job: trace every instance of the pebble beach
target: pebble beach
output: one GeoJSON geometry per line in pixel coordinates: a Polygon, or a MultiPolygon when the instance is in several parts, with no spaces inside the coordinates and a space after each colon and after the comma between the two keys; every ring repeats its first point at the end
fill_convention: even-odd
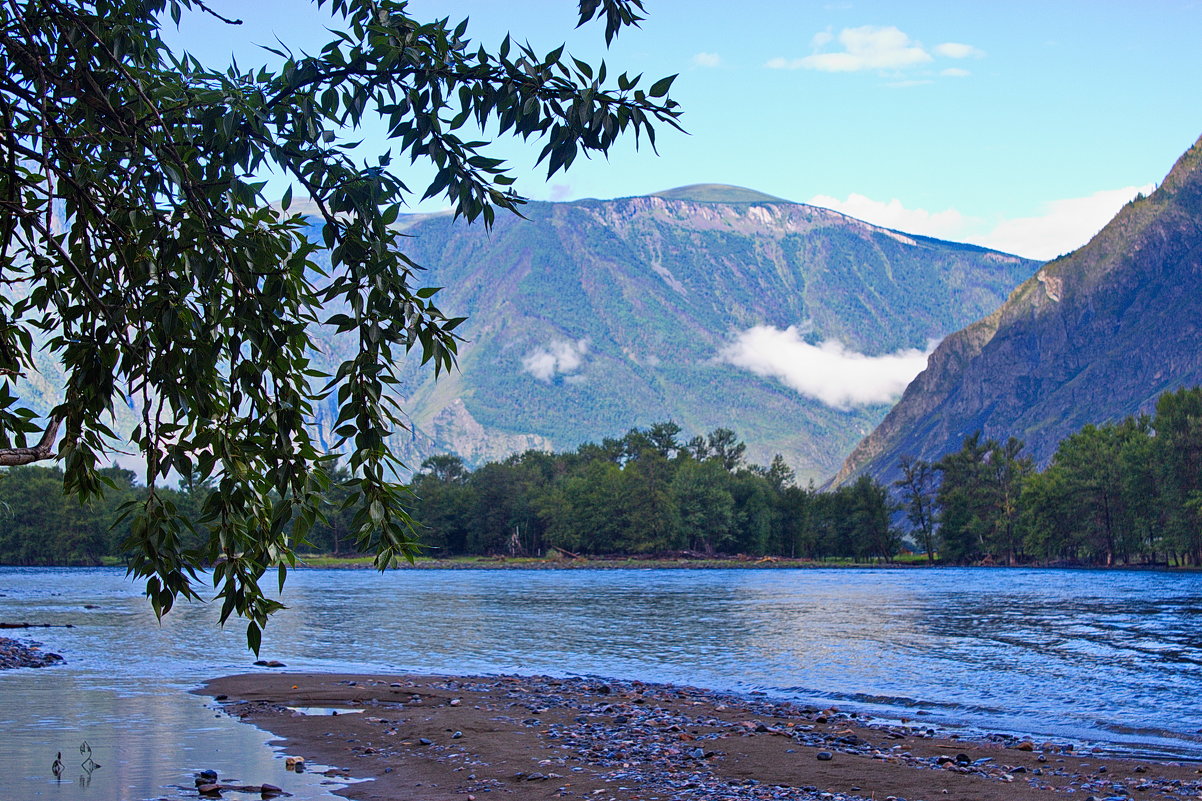
{"type": "Polygon", "coordinates": [[[337,790],[349,799],[471,801],[502,797],[526,799],[589,798],[601,801],[692,801],[701,799],[843,801],[900,801],[1038,799],[1066,798],[1081,801],[1196,799],[1202,792],[1202,770],[1195,764],[1111,758],[1085,753],[1068,743],[1040,742],[1002,734],[968,737],[923,726],[920,719],[885,724],[848,712],[717,693],[698,688],[597,678],[402,676],[295,673],[253,673],[213,680],[197,691],[213,697],[225,712],[277,735],[294,764],[326,766],[332,781],[345,777],[368,780],[337,790]]]}

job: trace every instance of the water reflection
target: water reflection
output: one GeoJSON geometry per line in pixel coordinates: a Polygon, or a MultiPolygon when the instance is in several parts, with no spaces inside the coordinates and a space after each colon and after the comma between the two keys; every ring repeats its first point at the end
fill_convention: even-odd
{"type": "MultiPolygon", "coordinates": [[[[425,572],[303,571],[293,574],[283,600],[290,606],[268,628],[263,655],[296,669],[597,674],[690,684],[852,706],[883,715],[1108,743],[1113,746],[1202,756],[1202,711],[1186,703],[1202,692],[1202,576],[1186,574],[965,569],[941,570],[425,572]]],[[[329,797],[314,777],[287,773],[257,731],[217,716],[186,689],[206,678],[251,669],[241,626],[219,629],[213,607],[185,603],[159,625],[121,571],[0,569],[0,619],[79,624],[79,628],[37,631],[36,636],[69,660],[60,668],[0,673],[0,725],[12,747],[0,753],[0,797],[59,797],[50,769],[56,751],[69,755],[86,738],[103,767],[86,777],[67,759],[63,782],[82,798],[157,798],[194,768],[211,767],[243,780],[279,784],[304,799],[329,797]]]]}

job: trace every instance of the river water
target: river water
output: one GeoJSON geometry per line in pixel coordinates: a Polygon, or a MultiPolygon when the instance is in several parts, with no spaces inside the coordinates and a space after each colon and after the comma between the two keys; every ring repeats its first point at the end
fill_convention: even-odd
{"type": "MultiPolygon", "coordinates": [[[[282,599],[289,607],[268,625],[261,655],[300,670],[587,674],[670,682],[818,703],[981,732],[1004,731],[1085,743],[1109,752],[1202,759],[1202,574],[1000,569],[876,570],[785,570],[372,571],[310,570],[292,572],[282,599]]],[[[193,769],[210,768],[247,783],[281,785],[302,801],[332,798],[322,775],[288,773],[261,731],[216,714],[206,699],[186,693],[204,679],[254,669],[241,626],[219,629],[213,605],[182,604],[159,625],[135,584],[118,569],[0,568],[0,622],[74,623],[75,627],[16,632],[67,658],[60,667],[0,671],[0,798],[107,799],[183,798],[193,769]],[[85,740],[102,767],[88,775],[77,767],[85,740]],[[68,770],[56,782],[49,766],[59,751],[68,770]]]]}

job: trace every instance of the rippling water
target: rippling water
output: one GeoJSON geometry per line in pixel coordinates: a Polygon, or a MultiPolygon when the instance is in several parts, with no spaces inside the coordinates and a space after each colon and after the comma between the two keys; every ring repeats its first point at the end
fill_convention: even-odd
{"type": "MultiPolygon", "coordinates": [[[[301,571],[292,574],[283,600],[291,607],[271,621],[261,654],[296,669],[495,673],[595,674],[673,682],[845,706],[889,717],[1095,743],[1107,751],[1202,757],[1202,575],[1147,572],[968,569],[912,570],[832,570],[394,571],[301,571]]],[[[190,782],[190,769],[212,767],[246,782],[279,784],[303,799],[328,798],[318,776],[286,774],[258,730],[218,717],[187,689],[207,678],[251,669],[241,627],[218,630],[213,607],[185,604],[158,626],[136,586],[119,570],[0,568],[0,621],[75,623],[77,628],[36,630],[28,635],[68,659],[64,667],[0,672],[0,797],[93,799],[178,797],[170,785],[190,782]],[[103,767],[89,778],[70,768],[59,785],[48,769],[58,750],[67,764],[86,738],[103,767]]]]}

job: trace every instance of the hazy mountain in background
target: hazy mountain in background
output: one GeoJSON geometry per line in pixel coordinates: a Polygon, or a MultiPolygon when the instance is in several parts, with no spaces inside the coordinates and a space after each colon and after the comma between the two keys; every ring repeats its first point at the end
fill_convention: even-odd
{"type": "MultiPolygon", "coordinates": [[[[405,406],[414,431],[397,442],[412,466],[433,452],[454,452],[473,464],[530,448],[572,448],[584,441],[619,436],[632,427],[671,418],[690,435],[731,427],[748,443],[748,458],[765,464],[780,451],[805,479],[829,477],[858,440],[880,421],[917,366],[890,393],[880,385],[897,365],[867,359],[911,349],[900,357],[922,361],[931,342],[994,309],[1013,287],[1034,273],[1037,263],[996,252],[883,229],[834,212],[727,185],[695,185],[643,197],[558,203],[532,202],[522,208],[525,219],[501,214],[492,230],[455,221],[447,214],[402,217],[408,255],[429,268],[419,281],[444,288],[438,304],[447,314],[467,316],[459,370],[434,381],[431,371],[406,363],[405,406]]],[[[324,356],[329,362],[347,355],[333,342],[324,356]]]]}
{"type": "MultiPolygon", "coordinates": [[[[457,331],[464,337],[459,370],[437,379],[414,358],[404,362],[403,404],[413,428],[393,441],[412,468],[432,453],[455,452],[473,465],[532,448],[568,449],[669,418],[683,427],[686,437],[732,427],[748,444],[748,458],[766,465],[779,451],[805,480],[830,477],[855,444],[876,425],[922,363],[931,343],[997,307],[1012,288],[1035,272],[1037,263],[985,249],[899,233],[830,211],[731,186],[704,184],[626,199],[527,204],[522,218],[502,213],[491,230],[454,221],[449,214],[403,216],[408,255],[430,269],[417,279],[426,286],[444,286],[438,304],[447,314],[470,317],[457,331]]],[[[61,399],[62,368],[43,351],[38,357],[42,373],[22,382],[21,396],[43,412],[61,399]]],[[[329,370],[353,354],[353,337],[325,339],[314,365],[329,370]]],[[[117,430],[129,432],[138,420],[135,402],[116,408],[117,430]]],[[[318,430],[327,431],[336,414],[329,401],[318,410],[318,430]]]]}
{"type": "Polygon", "coordinates": [[[1060,439],[1086,424],[1113,420],[1152,408],[1157,396],[1167,390],[1202,384],[1202,138],[1177,163],[1158,189],[1148,197],[1132,201],[1083,248],[1047,264],[1014,292],[1002,308],[944,340],[931,357],[929,366],[906,390],[904,396],[876,430],[856,447],[837,477],[838,482],[860,473],[891,479],[900,455],[932,459],[959,448],[963,437],[980,429],[987,437],[1020,437],[1036,460],[1047,462],[1060,439]]]}

